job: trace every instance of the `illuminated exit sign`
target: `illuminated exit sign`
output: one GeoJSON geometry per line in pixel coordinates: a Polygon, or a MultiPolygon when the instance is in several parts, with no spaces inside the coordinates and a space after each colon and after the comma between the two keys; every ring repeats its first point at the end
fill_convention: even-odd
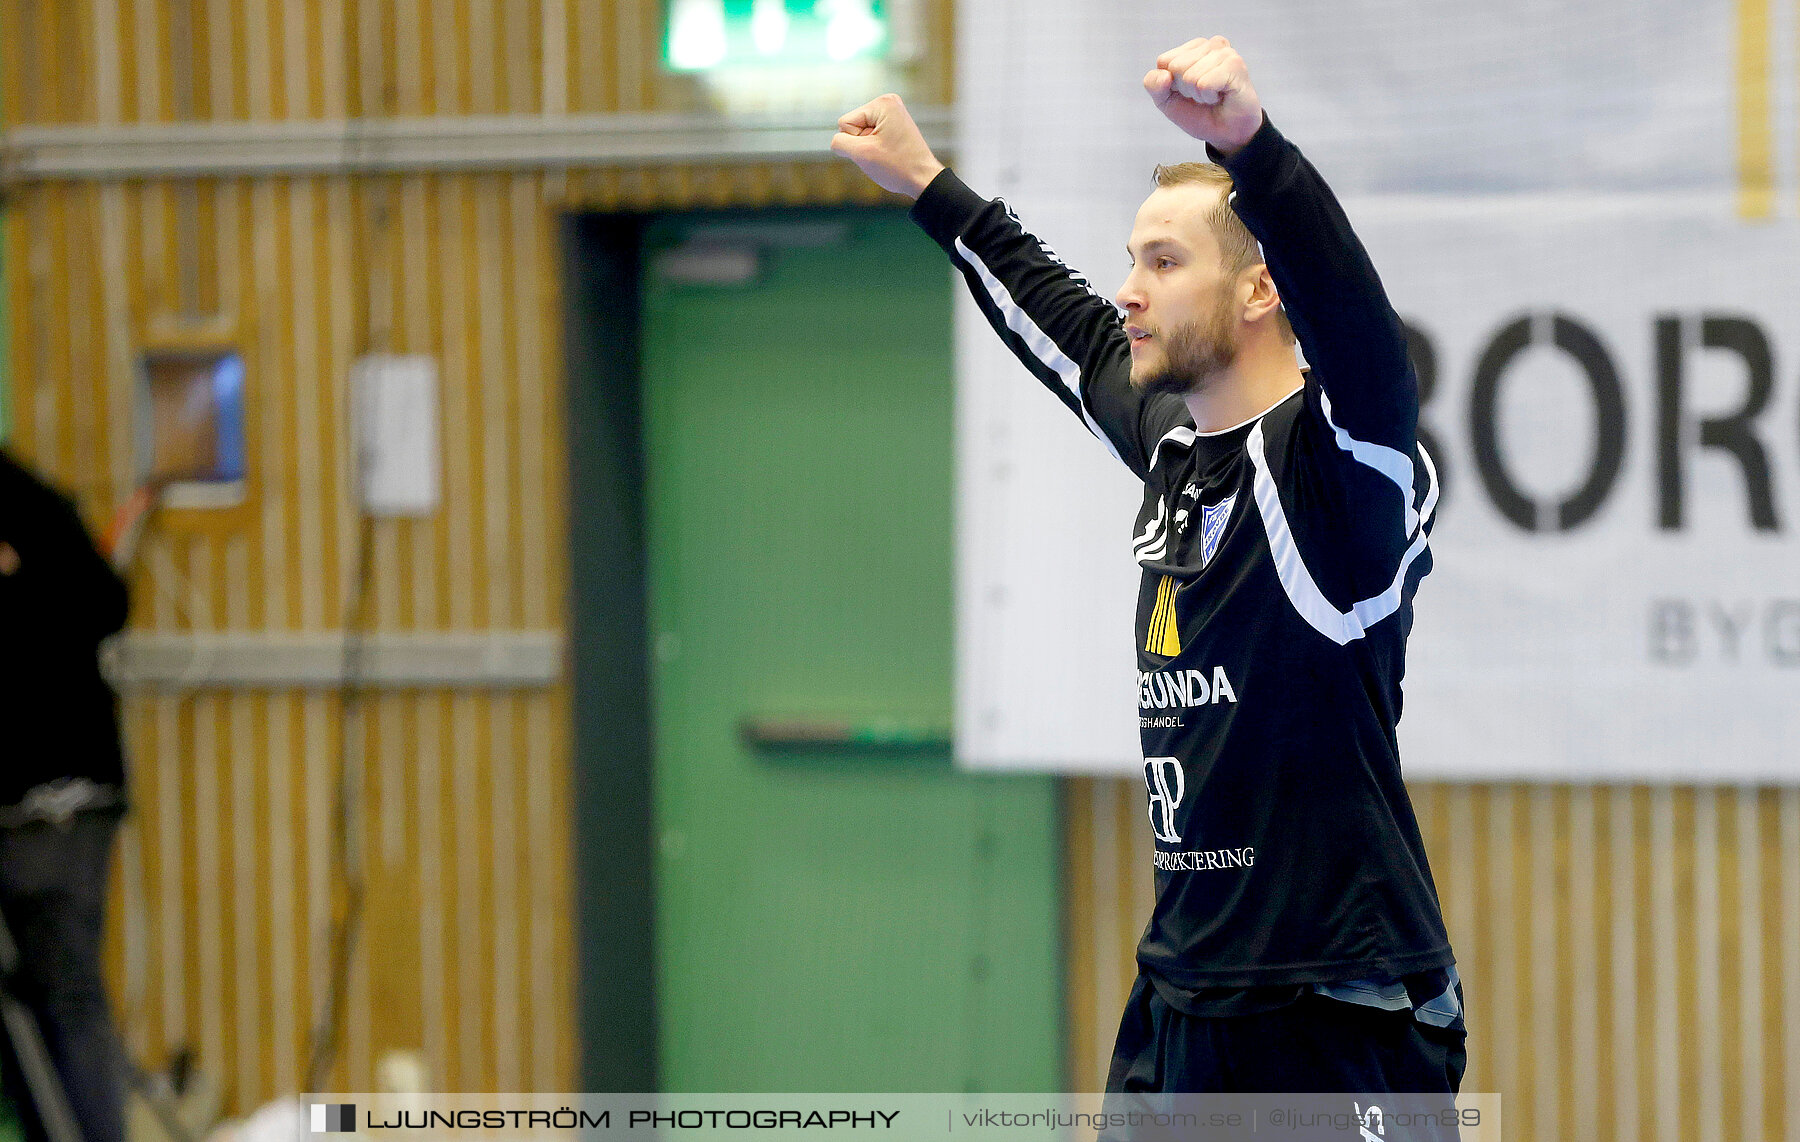
{"type": "Polygon", "coordinates": [[[885,57],[889,42],[889,27],[882,0],[665,0],[664,62],[673,71],[696,72],[722,67],[808,65],[885,57]]]}

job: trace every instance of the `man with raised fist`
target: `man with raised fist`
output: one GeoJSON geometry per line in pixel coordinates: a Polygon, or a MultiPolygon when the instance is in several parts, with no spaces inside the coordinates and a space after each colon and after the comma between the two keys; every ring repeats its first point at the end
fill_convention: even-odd
{"type": "Polygon", "coordinates": [[[981,199],[936,159],[898,97],[887,94],[843,116],[831,146],[887,190],[915,199],[911,217],[950,255],[994,329],[1022,361],[1146,486],[1132,545],[1142,573],[1136,621],[1141,732],[1157,895],[1106,1084],[1111,1092],[1455,1092],[1465,1067],[1462,993],[1415,816],[1402,780],[1395,735],[1413,594],[1432,563],[1426,540],[1439,494],[1435,470],[1416,440],[1418,397],[1401,325],[1363,248],[1322,177],[1269,122],[1242,58],[1223,37],[1193,40],[1162,54],[1142,82],[1156,108],[1206,148],[1212,161],[1160,166],[1127,240],[1132,268],[1112,301],[1098,294],[1022,227],[1002,202],[981,199]]]}

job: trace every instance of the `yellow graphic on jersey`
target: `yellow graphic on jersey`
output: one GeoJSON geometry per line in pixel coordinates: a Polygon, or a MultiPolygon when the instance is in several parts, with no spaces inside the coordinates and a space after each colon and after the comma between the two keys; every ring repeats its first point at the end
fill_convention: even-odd
{"type": "Polygon", "coordinates": [[[1170,576],[1164,576],[1157,589],[1157,600],[1149,623],[1145,648],[1148,652],[1170,657],[1180,654],[1179,626],[1175,605],[1176,580],[1170,576]]]}

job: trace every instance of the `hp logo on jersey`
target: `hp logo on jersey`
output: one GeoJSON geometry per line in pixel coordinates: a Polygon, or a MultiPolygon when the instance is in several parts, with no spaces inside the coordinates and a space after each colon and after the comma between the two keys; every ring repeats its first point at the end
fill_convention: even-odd
{"type": "Polygon", "coordinates": [[[1184,794],[1184,771],[1179,759],[1166,757],[1145,759],[1145,777],[1149,798],[1148,813],[1155,837],[1159,840],[1174,843],[1182,839],[1175,829],[1175,814],[1184,794]],[[1172,773],[1173,789],[1169,786],[1172,773]]]}
{"type": "Polygon", "coordinates": [[[1201,548],[1202,568],[1209,564],[1219,545],[1235,504],[1236,494],[1219,502],[1201,507],[1201,548]]]}

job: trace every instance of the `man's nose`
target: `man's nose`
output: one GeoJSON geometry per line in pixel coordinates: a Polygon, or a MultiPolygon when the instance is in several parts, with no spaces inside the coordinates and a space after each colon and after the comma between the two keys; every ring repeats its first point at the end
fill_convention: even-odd
{"type": "Polygon", "coordinates": [[[1135,285],[1135,273],[1128,276],[1115,295],[1115,304],[1123,310],[1131,311],[1143,308],[1143,304],[1141,292],[1135,285]]]}

